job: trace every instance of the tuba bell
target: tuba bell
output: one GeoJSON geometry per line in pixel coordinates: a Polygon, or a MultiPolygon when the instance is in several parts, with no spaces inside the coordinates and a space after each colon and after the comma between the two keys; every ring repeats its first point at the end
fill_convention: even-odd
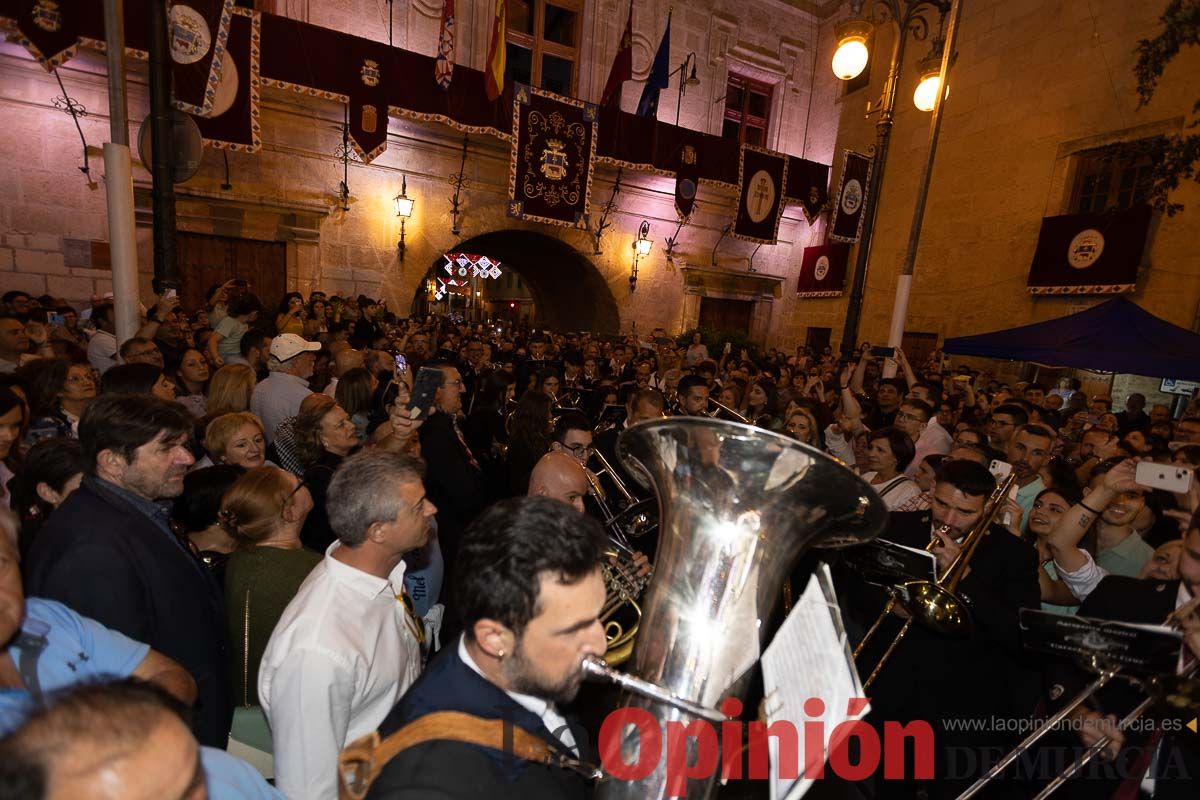
{"type": "MultiPolygon", "coordinates": [[[[618,440],[618,454],[636,480],[651,483],[658,497],[660,526],[654,576],[641,604],[641,625],[626,677],[592,663],[584,668],[589,677],[609,678],[625,688],[620,705],[645,710],[657,719],[663,731],[668,722],[690,722],[710,715],[727,698],[741,698],[762,650],[765,627],[790,571],[807,548],[854,545],[875,537],[885,525],[886,509],[872,488],[835,459],[794,440],[749,425],[699,417],[679,417],[634,424],[618,440]]],[[[666,764],[661,761],[649,775],[637,781],[604,781],[596,790],[598,800],[662,798],[667,788],[666,764]]],[[[640,733],[631,728],[619,743],[624,763],[636,762],[640,733]]],[[[688,781],[687,798],[709,798],[719,776],[688,781]]]]}

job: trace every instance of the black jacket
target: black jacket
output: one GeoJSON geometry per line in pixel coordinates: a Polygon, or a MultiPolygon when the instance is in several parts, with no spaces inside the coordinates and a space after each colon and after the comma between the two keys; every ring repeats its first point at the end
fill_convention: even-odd
{"type": "Polygon", "coordinates": [[[194,727],[201,744],[224,748],[232,716],[225,681],[225,619],[223,600],[217,581],[186,547],[134,506],[90,476],[49,518],[38,534],[25,569],[27,595],[53,599],[174,659],[190,672],[198,685],[194,727]]]}
{"type": "MultiPolygon", "coordinates": [[[[1006,731],[947,729],[952,720],[985,720],[991,717],[1026,718],[1033,716],[1038,699],[1039,675],[1024,667],[1019,628],[1019,609],[1040,607],[1036,550],[997,525],[981,541],[970,563],[970,574],[961,580],[955,593],[967,604],[972,622],[972,632],[962,637],[939,634],[915,622],[867,692],[874,706],[869,719],[878,726],[887,721],[908,722],[921,719],[933,725],[938,750],[935,756],[935,784],[923,787],[930,797],[954,797],[983,771],[966,766],[963,759],[991,747],[994,751],[1008,746],[1011,737],[1006,731]]],[[[878,616],[886,600],[884,593],[850,577],[842,604],[860,634],[878,616]]],[[[931,515],[929,511],[892,513],[883,538],[920,550],[931,540],[931,515]]],[[[864,681],[904,622],[893,615],[882,624],[857,662],[864,681]]]]}
{"type": "Polygon", "coordinates": [[[337,537],[330,525],[326,501],[328,489],[334,474],[344,458],[325,450],[317,461],[306,467],[303,477],[303,483],[309,490],[313,503],[313,507],[306,519],[301,534],[302,543],[308,548],[323,555],[337,537]]]}
{"type": "MultiPolygon", "coordinates": [[[[479,800],[581,800],[591,795],[591,786],[575,771],[527,762],[497,751],[461,742],[431,741],[403,751],[385,766],[368,795],[368,800],[479,800]]],[[[461,661],[456,639],[443,649],[379,727],[380,736],[385,737],[412,721],[436,711],[461,711],[488,719],[504,718],[561,750],[561,744],[538,718],[461,661]]],[[[583,728],[568,717],[568,724],[582,756],[591,761],[587,735],[583,728]]]]}

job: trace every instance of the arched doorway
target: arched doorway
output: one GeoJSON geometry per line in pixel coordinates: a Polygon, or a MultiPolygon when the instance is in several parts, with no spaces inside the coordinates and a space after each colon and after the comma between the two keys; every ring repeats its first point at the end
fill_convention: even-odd
{"type": "MultiPolygon", "coordinates": [[[[473,237],[455,245],[451,250],[484,255],[501,263],[501,270],[519,273],[532,296],[536,311],[535,324],[559,331],[590,331],[615,335],[620,329],[620,320],[616,302],[599,270],[581,253],[562,241],[538,232],[519,230],[501,230],[473,237]]],[[[445,276],[443,258],[439,255],[426,277],[445,276]]],[[[425,289],[424,279],[418,288],[414,310],[425,289]]]]}

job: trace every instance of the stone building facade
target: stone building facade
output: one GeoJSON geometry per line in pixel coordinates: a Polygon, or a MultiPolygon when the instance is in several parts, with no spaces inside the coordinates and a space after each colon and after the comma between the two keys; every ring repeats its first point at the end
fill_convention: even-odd
{"type": "MultiPolygon", "coordinates": [[[[797,206],[786,208],[777,246],[755,247],[727,237],[713,250],[734,209],[734,192],[701,185],[696,213],[679,234],[673,260],[666,259],[664,240],[676,230],[672,179],[627,170],[599,249],[592,233],[517,221],[506,216],[508,144],[491,136],[471,135],[459,235],[452,234],[450,176],[459,171],[463,134],[438,124],[391,118],[387,151],[370,164],[349,164],[349,211],[336,198],[344,167],[333,155],[341,143],[342,105],[267,87],[262,92],[262,150],[255,155],[206,149],[198,175],[176,186],[179,230],[186,236],[215,236],[271,244],[288,288],[384,297],[392,308],[406,314],[442,253],[488,241],[510,254],[505,266],[522,274],[546,323],[572,327],[572,307],[613,333],[662,327],[678,332],[698,325],[706,299],[749,301],[749,333],[761,342],[801,336],[802,303],[794,297],[801,249],[823,239],[822,220],[810,226],[797,206]],[[642,220],[650,222],[653,251],[640,261],[636,292],[628,287],[634,240],[642,220]],[[416,206],[405,226],[405,258],[398,256],[399,222],[391,207],[403,179],[416,206]],[[567,254],[525,263],[529,251],[567,254]],[[551,295],[566,309],[557,315],[547,312],[551,295]]],[[[79,304],[110,289],[101,145],[108,137],[106,73],[102,54],[84,49],[59,69],[68,92],[89,110],[81,125],[87,140],[90,178],[79,171],[84,154],[73,122],[52,103],[61,92],[55,79],[13,43],[0,44],[0,179],[8,189],[0,198],[0,285],[57,295],[79,304]]],[[[680,124],[718,135],[723,130],[728,79],[738,75],[770,90],[766,146],[823,163],[832,161],[838,126],[837,84],[827,68],[832,51],[830,18],[839,2],[703,0],[673,8],[671,62],[678,64],[695,51],[698,86],[689,87],[679,110],[680,124]]],[[[598,101],[629,10],[628,0],[563,0],[579,14],[575,96],[598,101]]],[[[272,0],[259,7],[362,37],[388,42],[387,10],[375,0],[272,0]]],[[[634,17],[634,80],[624,88],[622,108],[633,111],[667,19],[670,1],[637,2],[634,17]]],[[[393,44],[431,56],[437,44],[441,0],[397,0],[390,30],[393,44]]],[[[458,0],[458,63],[482,69],[493,10],[492,0],[458,0]]],[[[148,298],[152,259],[148,172],[135,163],[139,256],[144,293],[148,298]]],[[[129,60],[129,112],[133,141],[148,110],[145,67],[129,60]]],[[[598,165],[592,198],[593,224],[611,193],[617,170],[598,165]]],[[[659,119],[675,121],[678,75],[661,95],[659,119]]]]}
{"type": "MultiPolygon", "coordinates": [[[[1133,70],[1137,40],[1157,36],[1166,0],[1132,4],[1115,0],[966,0],[918,254],[906,332],[944,337],[973,334],[1060,317],[1104,300],[1101,296],[1031,296],[1025,286],[1043,217],[1073,213],[1087,151],[1162,133],[1180,133],[1191,120],[1200,82],[1200,49],[1186,48],[1172,61],[1151,102],[1139,109],[1133,70]]],[[[881,343],[887,339],[897,279],[902,266],[919,182],[928,150],[930,115],[917,110],[911,100],[918,79],[916,62],[929,53],[929,44],[909,41],[900,84],[896,115],[868,273],[860,339],[881,343]]],[[[1200,300],[1200,262],[1195,233],[1200,210],[1200,187],[1188,179],[1171,198],[1186,208],[1176,217],[1154,214],[1133,300],[1147,310],[1185,328],[1195,328],[1200,300]]],[[[836,148],[863,151],[875,140],[874,117],[864,117],[864,106],[880,97],[892,44],[893,26],[883,24],[874,34],[869,87],[838,95],[840,122],[836,148]]],[[[806,301],[801,312],[807,326],[832,326],[839,339],[848,301],[844,298],[806,301]]],[[[832,180],[836,188],[841,156],[835,156],[832,180]]]]}

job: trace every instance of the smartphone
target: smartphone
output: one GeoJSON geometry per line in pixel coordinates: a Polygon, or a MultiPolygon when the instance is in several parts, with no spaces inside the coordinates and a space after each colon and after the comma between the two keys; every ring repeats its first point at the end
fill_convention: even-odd
{"type": "Polygon", "coordinates": [[[177,290],[173,288],[169,288],[164,292],[163,297],[165,299],[172,299],[177,297],[177,290]]]}
{"type": "Polygon", "coordinates": [[[874,346],[869,350],[872,356],[884,358],[895,358],[895,347],[874,346]]]}
{"type": "Polygon", "coordinates": [[[998,482],[1004,481],[1012,471],[1012,467],[1010,463],[997,459],[991,461],[988,467],[989,471],[998,482]]]}
{"type": "Polygon", "coordinates": [[[398,354],[394,356],[394,361],[396,372],[400,374],[404,374],[408,372],[409,367],[406,358],[403,354],[398,354]]]}
{"type": "Polygon", "coordinates": [[[1159,489],[1173,493],[1181,494],[1190,491],[1193,478],[1193,469],[1166,464],[1144,461],[1137,464],[1135,480],[1137,484],[1149,488],[1159,489]]]}
{"type": "Polygon", "coordinates": [[[47,321],[50,326],[65,327],[65,315],[58,313],[52,313],[47,314],[47,321]]]}
{"type": "Polygon", "coordinates": [[[423,367],[418,372],[409,401],[406,405],[411,420],[419,419],[428,414],[434,403],[434,399],[439,388],[443,385],[445,377],[443,371],[437,368],[423,367]]]}

